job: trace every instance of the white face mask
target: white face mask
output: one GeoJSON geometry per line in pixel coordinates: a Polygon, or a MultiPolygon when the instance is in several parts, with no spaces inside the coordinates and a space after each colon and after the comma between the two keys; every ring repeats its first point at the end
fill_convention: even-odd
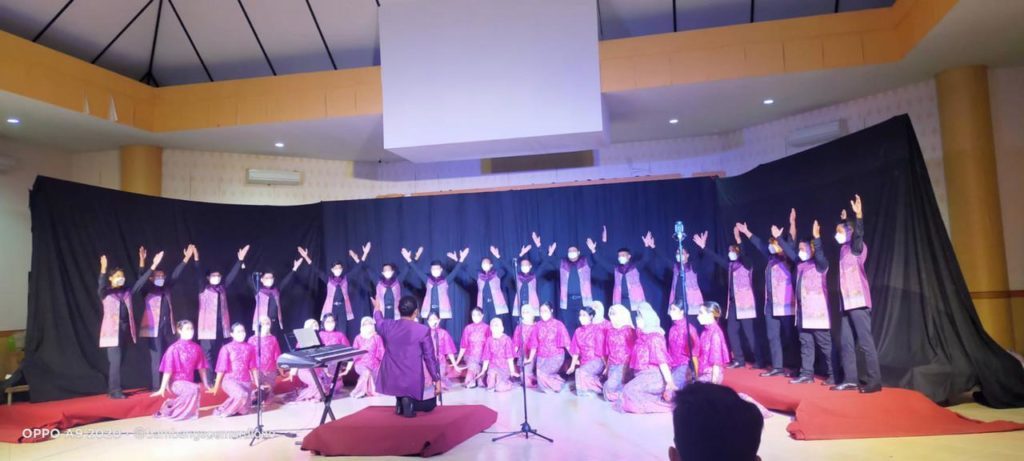
{"type": "Polygon", "coordinates": [[[547,321],[551,319],[552,315],[550,311],[546,310],[541,312],[540,316],[543,321],[547,321]]]}
{"type": "Polygon", "coordinates": [[[504,330],[503,325],[492,325],[490,328],[492,335],[492,337],[494,337],[498,338],[504,335],[504,330]]]}
{"type": "Polygon", "coordinates": [[[261,281],[263,286],[267,288],[271,288],[273,286],[274,282],[274,280],[272,279],[264,279],[262,280],[261,281]]]}
{"type": "Polygon", "coordinates": [[[336,323],[333,321],[328,321],[323,323],[324,329],[327,331],[334,331],[336,327],[336,323]]]}
{"type": "Polygon", "coordinates": [[[698,322],[702,325],[708,325],[712,323],[713,321],[713,316],[709,313],[703,312],[705,313],[702,313],[698,314],[698,322]]]}
{"type": "Polygon", "coordinates": [[[165,283],[165,279],[161,278],[157,279],[154,279],[153,284],[158,287],[163,287],[165,283]]]}
{"type": "Polygon", "coordinates": [[[728,257],[730,261],[736,261],[738,258],[738,254],[735,252],[731,251],[728,253],[728,257]]]}
{"type": "Polygon", "coordinates": [[[183,340],[189,341],[193,339],[194,335],[194,329],[190,328],[185,329],[179,330],[180,338],[183,340]]]}
{"type": "Polygon", "coordinates": [[[211,276],[209,279],[209,283],[214,286],[219,285],[221,282],[221,277],[219,276],[211,276]]]}
{"type": "Polygon", "coordinates": [[[579,316],[579,321],[580,325],[584,326],[589,325],[592,323],[592,319],[590,316],[586,315],[583,315],[579,316]]]}
{"type": "Polygon", "coordinates": [[[393,275],[394,275],[392,271],[386,270],[384,271],[382,271],[382,276],[386,279],[391,279],[393,275]]]}
{"type": "Polygon", "coordinates": [[[438,268],[432,268],[431,270],[431,274],[434,278],[438,278],[441,277],[442,271],[442,269],[438,268]]]}
{"type": "Polygon", "coordinates": [[[232,339],[236,342],[243,342],[246,338],[246,333],[243,331],[234,331],[231,333],[232,339]]]}
{"type": "Polygon", "coordinates": [[[262,336],[266,336],[270,334],[271,329],[271,325],[269,324],[261,324],[260,329],[260,335],[262,336]]]}
{"type": "Polygon", "coordinates": [[[439,325],[439,319],[432,317],[428,320],[428,324],[430,328],[437,328],[439,325]]]}
{"type": "Polygon", "coordinates": [[[118,288],[124,285],[125,281],[126,280],[122,277],[118,277],[111,280],[111,284],[113,288],[118,288]]]}
{"type": "Polygon", "coordinates": [[[532,266],[528,265],[522,265],[521,264],[520,269],[523,274],[528,274],[532,268],[532,266]]]}
{"type": "Polygon", "coordinates": [[[625,256],[619,256],[617,260],[620,265],[624,265],[628,263],[630,258],[625,256]]]}
{"type": "Polygon", "coordinates": [[[671,319],[675,321],[677,320],[681,320],[683,317],[683,313],[681,310],[677,309],[669,309],[668,313],[671,319]]]}
{"type": "Polygon", "coordinates": [[[527,324],[533,324],[535,320],[535,315],[531,314],[525,314],[521,316],[522,323],[527,324]]]}
{"type": "Polygon", "coordinates": [[[774,255],[778,253],[778,251],[774,245],[769,245],[768,248],[769,254],[770,254],[774,255]]]}
{"type": "Polygon", "coordinates": [[[810,255],[804,250],[800,250],[798,254],[799,257],[801,261],[807,261],[810,257],[810,255]]]}
{"type": "Polygon", "coordinates": [[[334,276],[336,277],[340,277],[342,273],[342,269],[332,269],[331,271],[334,276]]]}
{"type": "Polygon", "coordinates": [[[488,272],[492,269],[492,265],[489,263],[482,263],[481,266],[482,271],[487,272],[488,272]]]}
{"type": "Polygon", "coordinates": [[[836,240],[838,244],[845,244],[847,240],[847,237],[845,233],[836,233],[835,236],[835,240],[836,240]]]}
{"type": "Polygon", "coordinates": [[[570,261],[574,261],[578,260],[580,254],[576,251],[571,251],[569,252],[568,253],[568,258],[570,261]]]}
{"type": "Polygon", "coordinates": [[[374,333],[375,330],[373,325],[363,325],[360,329],[360,333],[363,337],[367,338],[371,337],[374,333]]]}
{"type": "Polygon", "coordinates": [[[474,314],[473,313],[472,318],[473,323],[478,323],[482,322],[483,318],[484,317],[480,314],[474,314]]]}

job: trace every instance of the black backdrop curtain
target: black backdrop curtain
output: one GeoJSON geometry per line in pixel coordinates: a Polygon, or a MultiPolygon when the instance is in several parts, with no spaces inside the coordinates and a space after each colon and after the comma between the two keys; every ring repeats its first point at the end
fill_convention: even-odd
{"type": "MultiPolygon", "coordinates": [[[[436,258],[452,265],[443,254],[469,246],[466,273],[471,277],[491,245],[497,246],[506,260],[516,255],[534,230],[542,236],[544,248],[557,241],[559,256],[573,243],[585,251],[585,238],[592,237],[609,259],[620,246],[642,251],[641,234],[651,229],[657,241],[657,252],[671,259],[675,244],[670,238],[673,221],[683,219],[689,233],[710,230],[710,246],[721,252],[730,241],[733,222],[746,221],[754,233],[765,237],[771,224],[785,225],[790,207],[798,208],[800,236],[808,234],[811,220],[820,219],[830,260],[835,261],[837,249],[830,239],[840,211],[856,192],[864,198],[868,270],[874,301],[874,330],[886,385],[913,388],[940,402],[979,384],[988,403],[996,407],[1024,406],[1024,370],[982,330],[945,231],[909,118],[903,115],[842,139],[757,168],[743,175],[717,180],[702,178],[502,192],[332,202],[290,208],[205,204],[140,196],[39,177],[32,191],[33,247],[25,368],[34,402],[104,392],[106,357],[96,346],[101,309],[94,288],[99,254],[106,252],[114,264],[128,267],[129,283],[137,273],[137,246],[168,252],[163,268],[173,268],[187,242],[199,245],[202,263],[228,270],[238,247],[251,242],[250,269],[270,266],[278,275],[289,269],[297,245],[309,246],[319,269],[338,259],[351,266],[347,253],[373,241],[366,276],[356,280],[352,292],[357,315],[368,315],[371,284],[384,262],[401,262],[400,248],[424,247],[421,266],[436,258]],[[608,224],[609,242],[600,244],[601,224],[608,224]]],[[[307,266],[284,296],[286,327],[299,327],[304,319],[317,316],[325,291],[307,266]]],[[[645,268],[644,286],[651,303],[664,314],[670,269],[659,260],[645,268]]],[[[198,280],[194,270],[174,290],[177,317],[195,319],[198,280]]],[[[138,346],[129,349],[124,386],[144,386],[148,382],[145,352],[138,346]]],[[[705,263],[697,269],[706,296],[724,303],[724,273],[705,263]]],[[[465,322],[475,298],[475,284],[467,283],[452,291],[456,326],[465,322]]],[[[253,302],[240,281],[231,290],[232,317],[250,320],[253,302]]],[[[595,297],[606,301],[610,296],[610,274],[596,271],[595,297]]],[[[557,273],[548,273],[540,287],[542,299],[557,300],[557,273]]],[[[408,282],[405,290],[422,295],[422,285],[408,282]]],[[[832,296],[838,293],[837,279],[831,272],[832,296]]],[[[358,322],[351,323],[348,334],[355,334],[358,322]]]]}

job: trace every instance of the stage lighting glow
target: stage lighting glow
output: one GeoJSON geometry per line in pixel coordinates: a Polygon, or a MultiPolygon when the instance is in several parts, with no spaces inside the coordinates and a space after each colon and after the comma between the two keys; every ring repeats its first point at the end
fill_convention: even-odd
{"type": "Polygon", "coordinates": [[[764,101],[763,99],[763,104],[766,105],[770,105],[774,103],[775,102],[774,99],[765,99],[764,101]]]}
{"type": "Polygon", "coordinates": [[[11,117],[13,118],[7,118],[6,121],[9,124],[16,125],[21,123],[20,119],[11,117]]]}
{"type": "Polygon", "coordinates": [[[282,148],[284,147],[284,143],[282,142],[277,142],[273,145],[277,148],[282,148]]]}
{"type": "Polygon", "coordinates": [[[670,119],[669,122],[671,124],[676,124],[680,121],[678,119],[674,118],[672,119],[670,119]]]}

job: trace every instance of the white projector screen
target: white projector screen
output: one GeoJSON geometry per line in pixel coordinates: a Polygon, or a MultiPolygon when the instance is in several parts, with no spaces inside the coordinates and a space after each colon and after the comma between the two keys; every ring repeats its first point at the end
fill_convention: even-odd
{"type": "Polygon", "coordinates": [[[414,162],[425,162],[573,151],[596,148],[608,144],[600,88],[596,2],[591,0],[390,0],[383,2],[379,13],[383,94],[384,147],[414,162]]]}

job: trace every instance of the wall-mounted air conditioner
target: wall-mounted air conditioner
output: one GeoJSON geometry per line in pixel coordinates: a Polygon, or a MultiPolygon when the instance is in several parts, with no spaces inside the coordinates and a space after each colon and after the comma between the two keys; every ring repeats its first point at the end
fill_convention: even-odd
{"type": "Polygon", "coordinates": [[[300,185],[302,182],[302,173],[298,171],[259,169],[247,169],[247,175],[246,179],[248,184],[271,185],[300,185]]]}
{"type": "Polygon", "coordinates": [[[833,121],[810,126],[798,129],[791,132],[787,138],[787,144],[791,147],[803,147],[821,144],[838,138],[847,134],[848,132],[847,124],[845,119],[841,119],[833,121]]]}

